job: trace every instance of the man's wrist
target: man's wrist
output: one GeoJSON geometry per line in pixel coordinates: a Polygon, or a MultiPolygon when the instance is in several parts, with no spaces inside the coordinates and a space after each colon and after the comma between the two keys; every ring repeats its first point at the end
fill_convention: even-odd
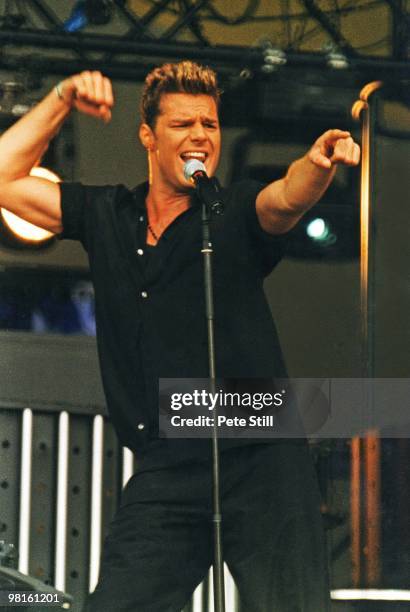
{"type": "Polygon", "coordinates": [[[64,88],[64,81],[61,81],[55,85],[54,90],[55,93],[59,100],[63,102],[71,108],[75,95],[71,92],[67,92],[66,88],[64,88]]]}

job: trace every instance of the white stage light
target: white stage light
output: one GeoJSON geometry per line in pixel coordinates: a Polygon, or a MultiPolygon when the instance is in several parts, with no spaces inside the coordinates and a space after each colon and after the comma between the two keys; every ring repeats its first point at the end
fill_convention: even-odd
{"type": "MultiPolygon", "coordinates": [[[[49,246],[56,236],[51,232],[26,221],[8,210],[1,208],[1,216],[3,223],[10,235],[8,242],[12,246],[19,246],[40,247],[49,246]]],[[[61,180],[56,174],[46,168],[37,166],[31,170],[30,175],[46,179],[57,184],[61,180]]]]}
{"type": "Polygon", "coordinates": [[[326,238],[329,233],[329,229],[324,219],[320,218],[316,218],[309,222],[306,228],[306,231],[309,237],[315,240],[322,240],[326,238]]]}
{"type": "Polygon", "coordinates": [[[334,600],[338,600],[351,601],[356,600],[379,601],[410,601],[410,590],[398,589],[339,589],[331,591],[331,598],[334,600]]]}

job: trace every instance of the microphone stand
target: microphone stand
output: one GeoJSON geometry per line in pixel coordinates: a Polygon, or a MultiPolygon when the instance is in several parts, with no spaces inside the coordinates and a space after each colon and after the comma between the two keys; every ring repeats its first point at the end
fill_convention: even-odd
{"type": "MultiPolygon", "coordinates": [[[[215,612],[225,612],[225,597],[224,574],[222,544],[222,519],[220,503],[220,479],[217,414],[214,410],[214,422],[212,434],[213,503],[214,547],[213,580],[214,606],[215,612]]],[[[216,393],[215,345],[214,340],[214,306],[213,295],[212,262],[213,250],[210,233],[210,219],[212,211],[218,214],[221,210],[220,202],[213,206],[208,204],[205,197],[201,197],[202,209],[202,250],[204,265],[204,275],[205,305],[207,325],[209,370],[211,392],[216,393]]]]}

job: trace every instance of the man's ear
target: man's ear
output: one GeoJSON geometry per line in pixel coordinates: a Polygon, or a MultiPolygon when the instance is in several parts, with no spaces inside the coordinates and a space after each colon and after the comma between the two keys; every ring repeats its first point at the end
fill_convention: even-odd
{"type": "Polygon", "coordinates": [[[139,130],[139,137],[141,142],[145,149],[152,150],[154,146],[155,140],[154,134],[150,126],[145,123],[141,123],[139,130]]]}

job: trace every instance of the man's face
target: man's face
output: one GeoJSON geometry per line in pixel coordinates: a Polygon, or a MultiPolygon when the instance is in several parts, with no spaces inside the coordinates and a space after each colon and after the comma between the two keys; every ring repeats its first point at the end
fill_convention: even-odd
{"type": "Polygon", "coordinates": [[[184,178],[183,168],[186,161],[191,158],[197,159],[205,164],[208,176],[213,175],[217,167],[219,159],[221,138],[217,107],[215,100],[211,96],[201,94],[195,95],[183,93],[172,93],[162,95],[160,103],[160,113],[157,118],[154,129],[149,131],[152,141],[151,149],[151,161],[152,184],[177,193],[185,192],[193,185],[184,178]]]}

